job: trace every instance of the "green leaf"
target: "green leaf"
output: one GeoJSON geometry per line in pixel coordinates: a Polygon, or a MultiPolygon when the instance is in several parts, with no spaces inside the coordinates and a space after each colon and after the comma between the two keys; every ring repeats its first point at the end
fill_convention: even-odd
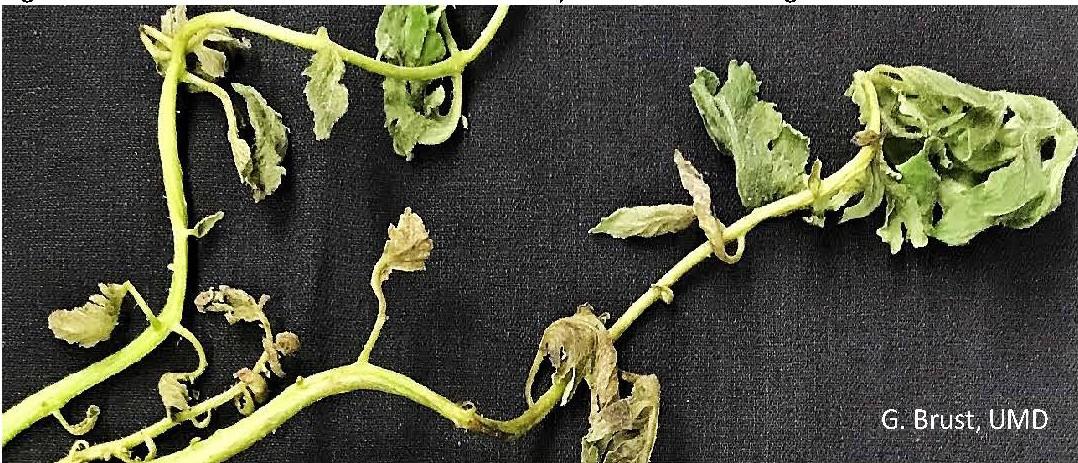
{"type": "Polygon", "coordinates": [[[986,91],[958,81],[944,73],[921,67],[895,67],[882,65],[855,76],[855,83],[847,93],[862,109],[862,120],[868,106],[857,82],[867,78],[877,92],[885,138],[881,144],[883,155],[865,176],[863,201],[845,211],[844,219],[864,217],[881,203],[881,196],[887,199],[885,222],[878,233],[896,253],[905,242],[922,248],[931,236],[951,245],[965,244],[982,231],[997,225],[1018,228],[1030,227],[1059,206],[1061,199],[1063,178],[1078,149],[1078,131],[1049,99],[1000,91],[986,91]],[[1056,145],[1047,159],[1042,159],[1041,150],[1049,143],[1056,145]],[[932,213],[937,207],[941,211],[937,220],[932,213]]]}
{"type": "Polygon", "coordinates": [[[89,301],[80,307],[72,309],[62,309],[54,311],[48,316],[48,324],[55,337],[84,348],[89,348],[109,338],[118,321],[121,304],[127,293],[126,287],[121,284],[109,284],[99,283],[100,294],[90,296],[89,301]]]}
{"type": "Polygon", "coordinates": [[[582,440],[581,462],[586,463],[645,463],[649,462],[657,438],[660,388],[656,375],[636,375],[629,373],[622,373],[622,377],[632,384],[632,391],[629,397],[615,401],[589,416],[590,429],[582,440]]]}
{"type": "Polygon", "coordinates": [[[191,231],[192,236],[199,238],[206,236],[212,229],[216,223],[224,217],[224,211],[219,211],[198,221],[191,231]]]}
{"type": "Polygon", "coordinates": [[[345,72],[345,65],[336,48],[329,40],[325,27],[320,27],[317,32],[318,37],[324,39],[326,45],[314,54],[308,67],[303,71],[303,75],[309,78],[304,90],[308,105],[314,114],[314,132],[318,140],[328,139],[334,124],[346,113],[348,106],[348,89],[340,82],[345,72]]]}
{"type": "MultiPolygon", "coordinates": [[[[441,143],[448,139],[455,130],[460,120],[463,87],[460,75],[455,75],[451,78],[453,86],[453,102],[448,113],[442,114],[439,110],[446,97],[446,89],[435,81],[412,81],[387,78],[383,81],[385,120],[385,126],[393,139],[395,152],[409,160],[413,157],[413,150],[417,144],[431,145],[441,143]]],[[[456,50],[451,37],[443,37],[437,26],[445,8],[416,5],[391,5],[384,8],[375,35],[379,58],[398,65],[413,67],[433,64],[446,57],[447,45],[456,50]]]]}
{"type": "Polygon", "coordinates": [[[285,170],[280,165],[288,149],[288,130],[282,122],[280,114],[271,108],[259,92],[252,87],[237,83],[232,83],[233,89],[245,99],[249,120],[254,130],[255,140],[253,154],[253,158],[245,159],[240,156],[235,157],[236,166],[242,182],[251,188],[253,198],[257,202],[269,196],[280,186],[285,170]]]}
{"type": "Polygon", "coordinates": [[[616,238],[639,237],[652,237],[664,234],[678,232],[692,225],[696,218],[693,208],[687,205],[673,204],[663,204],[652,206],[640,206],[620,208],[611,214],[603,218],[596,226],[589,230],[589,233],[604,233],[616,238]]]}
{"type": "Polygon", "coordinates": [[[801,190],[805,187],[805,171],[808,158],[809,139],[784,121],[773,104],[759,100],[757,96],[760,84],[748,63],[739,64],[732,60],[728,66],[728,80],[720,86],[720,80],[715,74],[703,67],[696,68],[694,81],[690,86],[693,98],[709,135],[719,148],[734,158],[737,188],[743,205],[754,208],[801,190]]]}
{"type": "Polygon", "coordinates": [[[568,402],[576,388],[582,381],[587,382],[592,394],[592,408],[596,409],[616,400],[618,395],[617,372],[617,354],[610,337],[601,319],[595,315],[590,305],[585,304],[578,307],[574,315],[556,320],[545,330],[525,385],[525,396],[529,404],[533,403],[531,392],[535,377],[545,357],[554,368],[551,381],[557,382],[566,379],[570,381],[561,400],[562,405],[568,402]]]}

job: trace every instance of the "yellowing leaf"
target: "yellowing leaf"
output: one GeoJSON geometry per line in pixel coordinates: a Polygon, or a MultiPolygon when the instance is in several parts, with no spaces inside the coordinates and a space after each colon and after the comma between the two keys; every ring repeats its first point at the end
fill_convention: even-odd
{"type": "Polygon", "coordinates": [[[127,293],[126,286],[119,284],[103,284],[99,284],[100,294],[92,295],[89,301],[82,306],[72,309],[62,309],[52,312],[48,318],[48,324],[55,337],[85,348],[91,347],[109,338],[118,321],[121,304],[127,293]]]}
{"type": "Polygon", "coordinates": [[[92,430],[96,424],[101,411],[97,405],[90,405],[85,412],[85,418],[79,422],[71,425],[63,416],[59,410],[54,411],[53,415],[60,423],[64,427],[66,431],[75,436],[81,436],[86,434],[92,430]]]}
{"type": "Polygon", "coordinates": [[[254,130],[255,141],[253,153],[249,149],[247,152],[254,155],[249,159],[242,159],[242,150],[234,150],[236,167],[242,182],[251,188],[253,198],[257,202],[269,196],[280,186],[285,170],[281,165],[288,148],[288,130],[282,122],[280,114],[271,108],[259,92],[252,87],[237,83],[232,83],[233,89],[245,99],[248,118],[254,130]]]}
{"type": "Polygon", "coordinates": [[[333,125],[346,113],[348,106],[348,89],[340,82],[345,72],[345,65],[335,46],[330,42],[325,28],[319,28],[317,32],[318,37],[324,39],[326,45],[314,54],[308,67],[303,71],[303,75],[309,78],[304,90],[308,105],[314,114],[314,131],[317,140],[321,140],[329,138],[333,125]]]}
{"type": "Polygon", "coordinates": [[[425,269],[425,262],[428,258],[433,248],[433,241],[429,239],[429,235],[421,218],[409,208],[405,208],[404,213],[400,217],[397,225],[390,225],[388,231],[389,238],[384,245],[383,252],[375,267],[374,280],[381,282],[387,281],[393,270],[408,271],[417,271],[425,269]]]}
{"type": "Polygon", "coordinates": [[[641,206],[620,208],[608,216],[604,217],[596,226],[589,230],[589,233],[604,233],[616,238],[639,237],[651,237],[680,231],[692,225],[696,217],[692,206],[676,204],[663,204],[652,206],[641,206]]]}
{"type": "Polygon", "coordinates": [[[568,402],[576,388],[582,381],[586,381],[592,393],[592,408],[597,409],[616,399],[618,394],[617,373],[617,354],[612,341],[602,321],[594,314],[590,305],[585,304],[578,307],[576,314],[555,321],[545,330],[536,356],[525,384],[525,396],[529,404],[533,403],[531,392],[535,377],[544,358],[548,360],[554,368],[551,381],[556,382],[568,378],[570,382],[561,401],[563,405],[568,402]]]}
{"type": "Polygon", "coordinates": [[[247,368],[243,368],[235,373],[234,377],[244,383],[247,389],[251,393],[252,397],[256,403],[264,403],[267,399],[269,395],[268,383],[262,375],[247,368]]]}
{"type": "Polygon", "coordinates": [[[728,263],[734,263],[738,261],[744,248],[744,238],[738,239],[738,250],[732,255],[726,251],[724,232],[726,227],[713,215],[711,208],[711,193],[709,185],[704,181],[701,173],[676,149],[674,155],[674,160],[679,172],[679,176],[683,186],[689,193],[693,200],[693,209],[697,219],[699,227],[703,230],[716,256],[721,260],[728,263]]]}
{"type": "Polygon", "coordinates": [[[660,387],[656,375],[636,375],[629,373],[622,373],[623,378],[632,384],[632,391],[629,397],[615,401],[589,416],[590,429],[582,440],[581,462],[586,463],[649,463],[657,437],[660,387]]]}
{"type": "Polygon", "coordinates": [[[188,402],[189,398],[187,385],[182,382],[186,376],[185,374],[175,373],[165,373],[160,378],[158,384],[158,389],[160,397],[167,413],[171,416],[173,410],[180,411],[186,410],[190,407],[188,402]]]}
{"type": "Polygon", "coordinates": [[[197,295],[195,299],[196,308],[201,312],[222,312],[227,322],[233,324],[239,321],[263,323],[267,320],[263,310],[270,297],[263,294],[257,302],[253,297],[243,290],[221,285],[216,290],[212,288],[197,295]]]}

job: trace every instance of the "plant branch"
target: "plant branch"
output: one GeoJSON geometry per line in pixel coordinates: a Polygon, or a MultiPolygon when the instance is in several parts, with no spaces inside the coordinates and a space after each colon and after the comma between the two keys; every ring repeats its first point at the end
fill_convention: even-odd
{"type": "Polygon", "coordinates": [[[73,398],[138,361],[160,344],[181,320],[187,283],[188,267],[188,221],[186,201],[182,180],[182,169],[178,151],[176,113],[178,84],[183,74],[186,52],[182,46],[176,46],[162,85],[158,115],[158,140],[165,193],[173,239],[172,277],[165,306],[157,317],[158,324],[151,323],[140,335],[123,348],[107,357],[36,392],[3,413],[2,422],[3,445],[35,422],[61,408],[73,398]]]}

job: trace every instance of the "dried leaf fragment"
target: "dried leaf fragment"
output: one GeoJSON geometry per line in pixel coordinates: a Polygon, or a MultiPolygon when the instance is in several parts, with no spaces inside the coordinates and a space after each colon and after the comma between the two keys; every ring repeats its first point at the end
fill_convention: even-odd
{"type": "Polygon", "coordinates": [[[596,226],[589,230],[589,233],[604,233],[617,238],[640,237],[651,237],[681,231],[689,227],[697,219],[692,206],[677,204],[661,204],[663,205],[626,207],[617,210],[602,219],[596,226]]]}
{"type": "Polygon", "coordinates": [[[179,411],[187,410],[190,406],[188,401],[190,398],[187,385],[183,383],[187,375],[180,373],[165,373],[160,378],[158,384],[158,389],[161,400],[166,409],[166,413],[171,417],[174,410],[179,411]]]}
{"type": "Polygon", "coordinates": [[[79,422],[71,425],[63,416],[60,410],[53,411],[53,416],[57,419],[67,432],[75,436],[81,436],[86,434],[93,429],[100,414],[101,410],[97,405],[90,405],[85,412],[85,418],[79,422]]]}
{"type": "Polygon", "coordinates": [[[85,348],[91,347],[109,338],[118,321],[121,305],[123,300],[127,293],[126,287],[121,284],[110,284],[100,283],[99,287],[100,293],[90,296],[89,301],[82,306],[71,309],[60,309],[52,312],[48,318],[48,324],[55,337],[85,348]]]}
{"type": "Polygon", "coordinates": [[[433,243],[421,217],[413,212],[410,207],[406,207],[396,225],[390,225],[388,231],[389,237],[384,246],[382,254],[375,266],[375,270],[372,279],[372,284],[377,280],[379,285],[388,279],[393,270],[397,270],[410,272],[415,271],[425,270],[425,264],[433,248],[433,243]]]}
{"type": "Polygon", "coordinates": [[[645,463],[649,462],[657,438],[660,389],[656,375],[636,375],[623,372],[622,377],[632,384],[632,391],[629,397],[615,401],[589,416],[590,429],[582,440],[581,463],[645,463]]]}
{"type": "Polygon", "coordinates": [[[243,383],[251,394],[256,403],[263,403],[267,400],[269,393],[268,384],[265,378],[260,374],[248,368],[242,368],[235,373],[234,377],[243,383]]]}

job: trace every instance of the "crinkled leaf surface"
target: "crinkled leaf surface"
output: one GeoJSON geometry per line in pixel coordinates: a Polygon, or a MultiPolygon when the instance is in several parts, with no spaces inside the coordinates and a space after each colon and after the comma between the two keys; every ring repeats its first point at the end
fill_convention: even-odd
{"type": "MultiPolygon", "coordinates": [[[[884,135],[882,159],[872,165],[861,202],[843,212],[850,218],[863,217],[886,199],[885,223],[877,232],[895,253],[907,242],[921,248],[931,236],[951,245],[965,244],[983,230],[998,225],[1016,228],[1028,228],[1060,205],[1063,178],[1078,149],[1078,133],[1071,122],[1047,99],[1001,91],[986,91],[958,81],[944,73],[921,67],[895,67],[880,65],[856,78],[870,80],[880,102],[884,135]],[[938,219],[932,212],[939,208],[938,219]]],[[[847,94],[861,107],[863,121],[868,107],[856,81],[847,94]]]]}
{"type": "Polygon", "coordinates": [[[638,375],[623,373],[623,377],[632,384],[632,391],[630,396],[613,402],[589,416],[590,429],[582,440],[581,462],[586,463],[648,463],[657,438],[660,388],[656,375],[638,375]]]}
{"type": "Polygon", "coordinates": [[[596,226],[589,230],[589,233],[604,233],[617,238],[640,237],[652,237],[664,234],[677,232],[689,227],[695,221],[696,216],[692,206],[677,204],[663,204],[661,205],[626,207],[617,210],[608,216],[604,217],[596,226]]]}
{"type": "MultiPolygon", "coordinates": [[[[238,50],[251,48],[249,42],[245,39],[233,37],[228,29],[222,28],[216,28],[208,31],[198,43],[188,49],[189,53],[195,54],[196,60],[193,72],[201,77],[212,81],[223,77],[228,69],[228,53],[238,50]]],[[[167,10],[161,19],[161,32],[172,39],[188,21],[185,5],[179,5],[167,10]]],[[[162,58],[155,57],[159,70],[162,74],[168,63],[169,58],[168,49],[165,45],[158,42],[156,46],[159,50],[166,53],[157,54],[162,58]]]]}
{"type": "Polygon", "coordinates": [[[187,385],[183,383],[185,375],[178,373],[165,373],[159,378],[158,388],[159,394],[166,411],[170,417],[173,410],[183,411],[189,408],[189,397],[187,385]]]}
{"type": "Polygon", "coordinates": [[[336,47],[331,45],[325,28],[319,28],[317,34],[320,38],[324,38],[327,45],[314,54],[307,68],[303,71],[303,75],[309,78],[304,90],[307,102],[314,115],[314,131],[317,140],[321,140],[329,138],[333,125],[346,113],[348,106],[348,89],[340,82],[345,72],[345,65],[336,47]]]}
{"type": "Polygon", "coordinates": [[[388,232],[389,237],[384,246],[382,255],[376,264],[374,279],[381,283],[387,280],[392,271],[396,270],[412,272],[425,269],[425,262],[428,258],[433,248],[433,242],[430,238],[421,217],[414,213],[407,207],[400,217],[396,225],[390,225],[388,232]]]}
{"type": "Polygon", "coordinates": [[[568,378],[570,382],[562,399],[563,406],[570,399],[576,388],[582,381],[586,381],[592,393],[592,408],[596,409],[618,398],[617,369],[617,354],[603,321],[595,315],[590,304],[579,305],[576,314],[555,321],[545,330],[534,362],[525,385],[526,397],[529,403],[532,402],[531,391],[534,380],[543,359],[549,360],[554,369],[551,380],[555,382],[568,378]]]}
{"type": "Polygon", "coordinates": [[[249,150],[252,155],[249,159],[243,159],[239,156],[235,157],[236,167],[242,182],[251,188],[253,198],[257,202],[269,196],[280,186],[285,170],[281,165],[288,148],[288,129],[282,122],[280,114],[271,108],[261,94],[252,87],[237,83],[232,83],[233,89],[245,99],[249,122],[254,130],[255,143],[253,152],[249,150]]]}
{"type": "Polygon", "coordinates": [[[73,344],[77,344],[81,347],[88,348],[108,339],[117,323],[122,302],[127,293],[126,287],[121,284],[109,284],[99,283],[100,294],[90,296],[89,301],[82,306],[71,309],[62,309],[54,311],[48,316],[48,325],[54,336],[73,344]]]}
{"type": "MultiPolygon", "coordinates": [[[[454,76],[454,106],[448,113],[442,114],[439,109],[446,97],[446,88],[434,81],[412,81],[387,78],[383,81],[385,120],[385,126],[393,139],[395,152],[407,159],[412,159],[414,147],[418,144],[430,145],[444,142],[454,131],[460,118],[460,93],[459,76],[454,76]]],[[[445,8],[417,5],[391,5],[385,7],[379,21],[375,35],[379,58],[398,65],[413,67],[433,64],[444,58],[447,52],[447,40],[437,28],[445,8]]]]}
{"type": "Polygon", "coordinates": [[[731,155],[735,163],[737,187],[743,206],[756,207],[802,190],[805,185],[805,173],[809,150],[809,139],[783,120],[773,104],[759,100],[757,96],[760,84],[748,63],[739,64],[732,60],[728,66],[727,80],[721,83],[717,75],[703,67],[696,68],[694,81],[689,87],[708,133],[720,150],[731,155]]]}

